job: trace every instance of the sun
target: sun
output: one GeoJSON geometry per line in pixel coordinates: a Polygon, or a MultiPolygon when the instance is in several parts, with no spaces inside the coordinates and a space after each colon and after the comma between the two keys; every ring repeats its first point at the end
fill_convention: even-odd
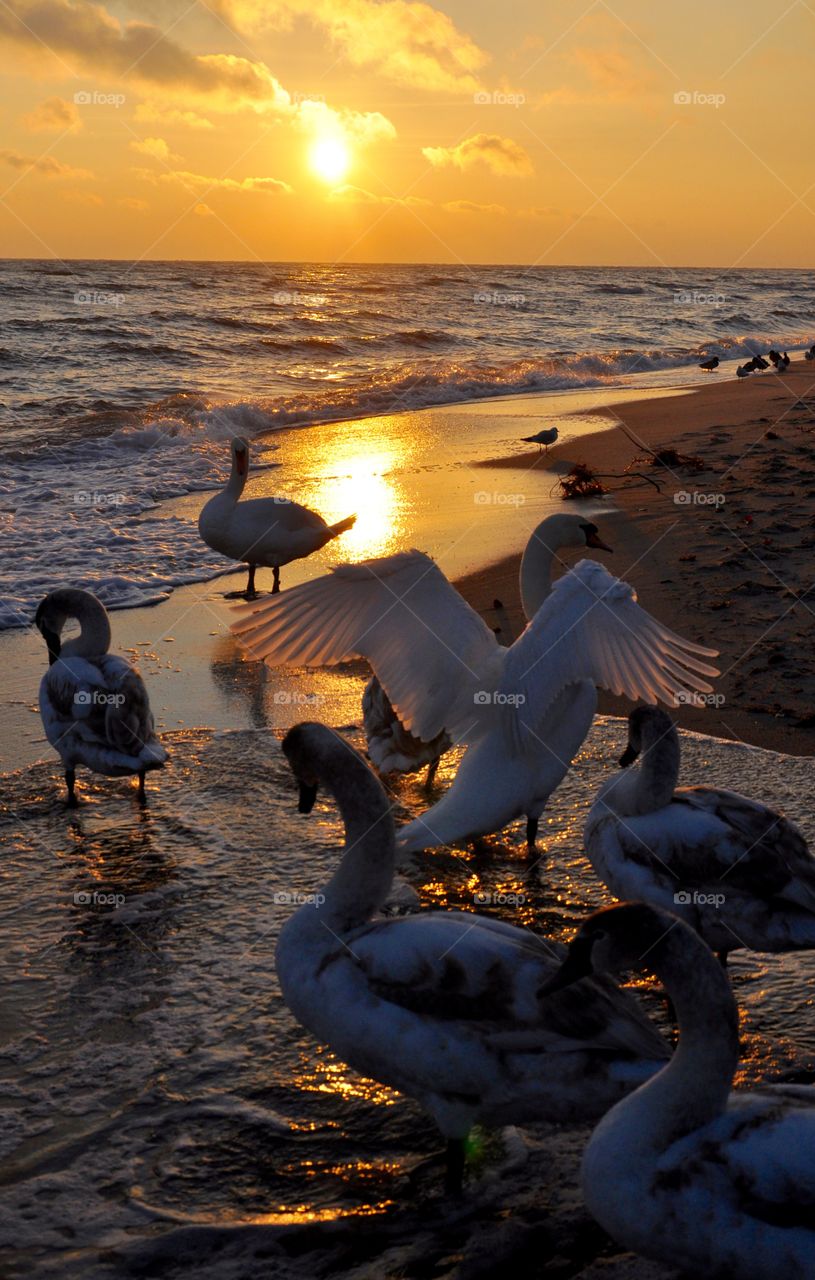
{"type": "Polygon", "coordinates": [[[318,176],[328,182],[337,182],[345,175],[349,167],[351,158],[348,147],[342,138],[334,136],[319,138],[312,146],[309,157],[311,167],[318,176]]]}

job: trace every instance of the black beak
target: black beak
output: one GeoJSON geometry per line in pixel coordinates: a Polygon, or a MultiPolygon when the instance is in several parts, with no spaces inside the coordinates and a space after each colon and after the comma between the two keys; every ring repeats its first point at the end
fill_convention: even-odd
{"type": "Polygon", "coordinates": [[[41,633],[46,642],[49,658],[49,665],[53,665],[60,656],[61,648],[61,639],[59,634],[50,630],[46,627],[40,627],[41,633]]]}
{"type": "Polygon", "coordinates": [[[613,554],[613,549],[601,539],[597,533],[592,532],[587,535],[586,540],[586,546],[594,548],[600,549],[613,554]]]}
{"type": "Polygon", "coordinates": [[[570,945],[565,959],[554,976],[538,989],[538,997],[549,995],[561,990],[591,975],[593,971],[591,958],[594,938],[577,936],[570,945]]]}
{"type": "Polygon", "coordinates": [[[627,767],[633,763],[638,758],[639,750],[635,748],[629,743],[622,754],[619,759],[619,766],[623,768],[627,767]]]}
{"type": "Polygon", "coordinates": [[[318,792],[318,786],[315,784],[308,784],[299,780],[298,812],[302,814],[310,814],[315,804],[318,792]]]}

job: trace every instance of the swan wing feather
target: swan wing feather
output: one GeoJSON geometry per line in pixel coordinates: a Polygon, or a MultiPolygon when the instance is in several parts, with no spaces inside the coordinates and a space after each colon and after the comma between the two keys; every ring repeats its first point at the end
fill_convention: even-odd
{"type": "Polygon", "coordinates": [[[468,727],[474,719],[474,693],[481,685],[480,673],[500,651],[494,634],[474,610],[467,604],[430,557],[416,550],[337,567],[331,573],[239,610],[242,616],[231,628],[247,652],[271,665],[333,665],[358,655],[368,659],[404,727],[415,736],[427,742],[443,730],[453,732],[468,727]]]}
{"type": "Polygon", "coordinates": [[[639,605],[632,586],[612,577],[604,567],[593,561],[583,561],[561,578],[518,640],[507,653],[499,694],[504,722],[511,748],[517,753],[530,738],[534,744],[535,731],[555,696],[567,685],[587,679],[612,693],[673,705],[689,693],[711,692],[705,677],[718,675],[717,669],[704,660],[717,656],[715,651],[686,640],[663,625],[639,605]]]}

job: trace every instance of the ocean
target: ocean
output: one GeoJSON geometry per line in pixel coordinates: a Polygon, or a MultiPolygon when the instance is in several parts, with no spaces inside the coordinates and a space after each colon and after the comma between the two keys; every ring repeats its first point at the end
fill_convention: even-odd
{"type": "Polygon", "coordinates": [[[237,433],[253,438],[284,428],[522,393],[663,385],[680,387],[700,380],[699,361],[717,354],[725,365],[771,345],[794,352],[815,339],[815,275],[810,272],[295,264],[0,261],[3,332],[0,342],[0,521],[4,550],[0,576],[0,629],[25,626],[43,593],[64,579],[95,590],[110,607],[136,606],[166,598],[176,585],[211,579],[226,563],[200,542],[194,520],[165,512],[162,503],[220,486],[227,472],[226,440],[237,433]]]}

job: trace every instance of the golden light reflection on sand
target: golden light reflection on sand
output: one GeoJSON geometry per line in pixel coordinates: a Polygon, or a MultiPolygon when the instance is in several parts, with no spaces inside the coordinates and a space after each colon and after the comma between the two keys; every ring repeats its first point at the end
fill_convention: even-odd
{"type": "Polygon", "coordinates": [[[398,548],[403,527],[403,512],[405,498],[398,480],[391,474],[400,457],[392,444],[367,448],[364,441],[349,441],[347,451],[339,457],[334,455],[322,475],[315,479],[314,507],[330,521],[354,513],[357,518],[354,527],[342,536],[343,555],[351,561],[387,554],[398,548]]]}

